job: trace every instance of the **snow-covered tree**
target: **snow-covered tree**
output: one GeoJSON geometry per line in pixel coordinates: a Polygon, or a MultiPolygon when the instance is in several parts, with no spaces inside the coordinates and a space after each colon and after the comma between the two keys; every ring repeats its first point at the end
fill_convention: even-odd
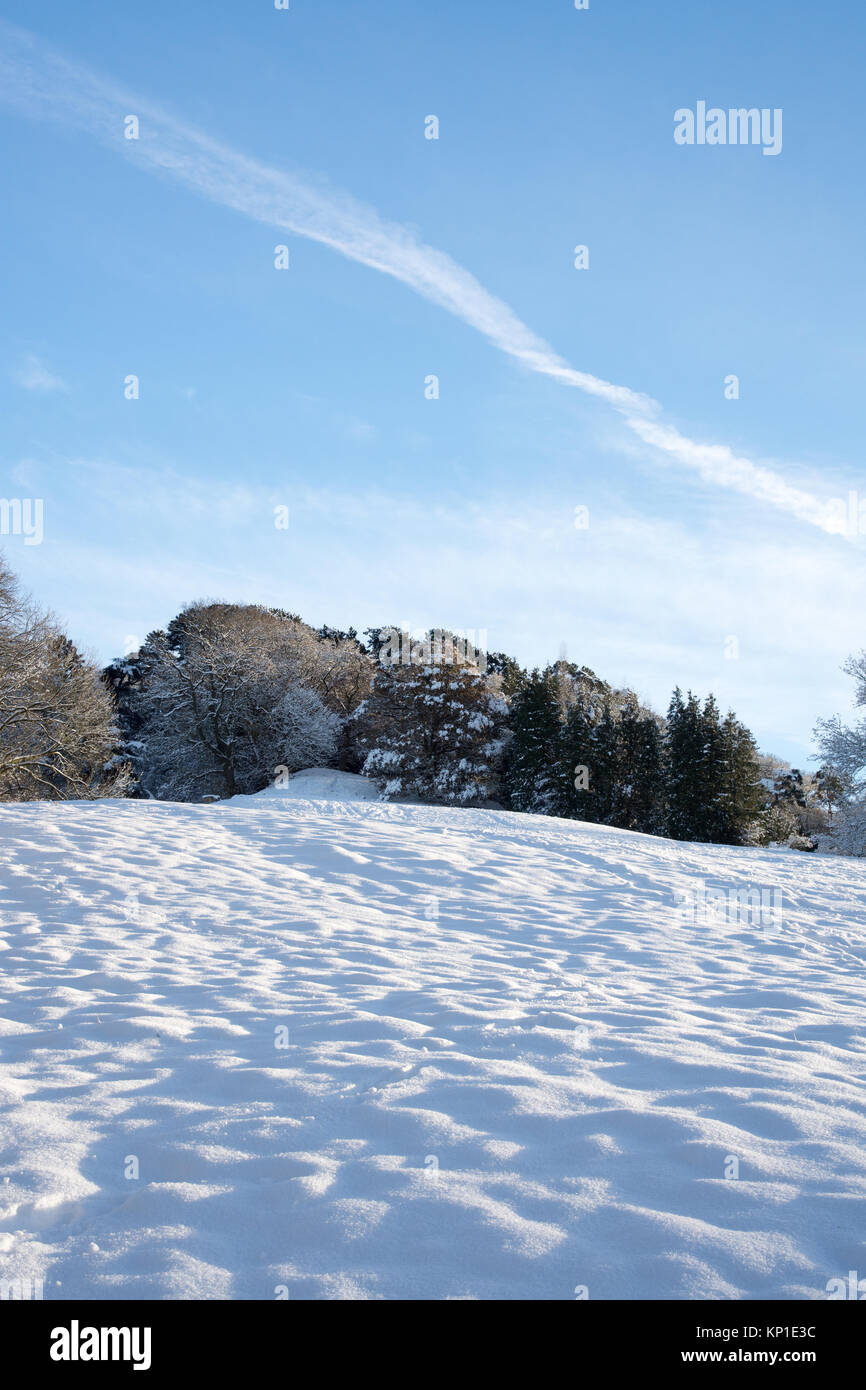
{"type": "Polygon", "coordinates": [[[673,693],[668,711],[665,740],[666,762],[666,791],[668,806],[668,833],[676,840],[704,840],[710,838],[706,832],[706,806],[707,790],[704,774],[704,725],[698,700],[690,691],[685,701],[678,686],[673,693]]]}
{"type": "Polygon", "coordinates": [[[379,783],[384,798],[407,797],[443,804],[478,804],[496,795],[503,740],[504,701],[482,672],[469,662],[452,661],[428,664],[402,664],[389,659],[379,662],[370,694],[353,719],[355,743],[364,754],[363,773],[379,783]]]}
{"type": "Polygon", "coordinates": [[[719,796],[721,843],[736,844],[748,844],[755,839],[767,796],[762,784],[759,757],[754,739],[747,728],[730,711],[721,725],[722,775],[719,796]]]}
{"type": "Polygon", "coordinates": [[[555,673],[549,668],[542,673],[535,669],[513,697],[510,712],[511,741],[508,748],[505,782],[510,807],[517,811],[555,815],[566,814],[569,780],[566,766],[562,761],[564,751],[561,741],[562,718],[555,673]]]}
{"type": "MultiPolygon", "coordinates": [[[[144,746],[144,789],[160,799],[193,800],[209,793],[225,797],[259,790],[273,781],[278,767],[297,768],[333,759],[341,722],[312,684],[322,674],[322,645],[311,630],[294,617],[253,606],[199,603],[184,610],[165,633],[152,633],[139,655],[145,675],[133,710],[139,722],[138,739],[144,746]]],[[[331,654],[325,645],[325,661],[330,669],[331,654]]]]}
{"type": "Polygon", "coordinates": [[[273,708],[271,721],[264,737],[270,740],[270,750],[262,749],[267,765],[280,765],[291,773],[307,767],[328,766],[334,758],[342,725],[340,719],[326,707],[318,693],[309,687],[296,683],[289,686],[273,708]]]}
{"type": "Polygon", "coordinates": [[[553,756],[555,772],[555,813],[565,817],[591,821],[596,819],[596,780],[594,773],[596,758],[596,741],[594,735],[596,712],[589,692],[577,685],[573,689],[562,722],[557,731],[557,749],[553,756]]]}
{"type": "Polygon", "coordinates": [[[847,789],[849,797],[856,799],[866,791],[866,718],[850,726],[844,725],[838,715],[828,719],[819,720],[816,726],[815,735],[824,764],[830,768],[847,789]]]}
{"type": "Polygon", "coordinates": [[[632,695],[623,703],[616,729],[615,754],[615,772],[611,794],[610,824],[654,835],[664,833],[665,795],[661,727],[659,719],[643,711],[636,697],[632,695]]]}
{"type": "Polygon", "coordinates": [[[512,742],[509,749],[507,780],[512,808],[663,833],[664,778],[661,763],[661,721],[640,703],[632,691],[615,690],[588,669],[562,660],[528,678],[513,699],[511,709],[512,742]]]}
{"type": "Polygon", "coordinates": [[[111,697],[100,680],[97,668],[82,656],[50,616],[40,611],[24,596],[6,563],[0,558],[0,800],[69,799],[124,795],[129,779],[123,760],[118,758],[119,736],[111,697]]]}
{"type": "Polygon", "coordinates": [[[343,719],[348,719],[369,694],[375,667],[371,657],[353,628],[344,632],[325,626],[316,631],[317,647],[310,652],[310,658],[303,675],[305,682],[318,692],[326,706],[343,719]]]}
{"type": "Polygon", "coordinates": [[[813,793],[815,802],[826,810],[828,825],[832,824],[834,808],[844,804],[846,793],[845,785],[842,778],[830,766],[820,768],[813,776],[813,793]]]}
{"type": "MultiPolygon", "coordinates": [[[[823,763],[822,776],[832,779],[832,798],[838,802],[837,814],[827,836],[821,840],[821,848],[837,853],[866,856],[866,718],[850,726],[844,725],[839,717],[818,720],[815,733],[823,763]]],[[[854,677],[856,683],[855,704],[866,707],[866,651],[862,651],[844,663],[843,670],[854,677]]]]}
{"type": "Polygon", "coordinates": [[[753,823],[764,805],[757,751],[749,731],[730,713],[723,722],[713,695],[708,696],[703,707],[690,691],[685,701],[679,689],[674,690],[669,709],[665,739],[666,753],[666,791],[668,807],[667,831],[674,839],[733,844],[746,843],[753,834],[753,823]]]}

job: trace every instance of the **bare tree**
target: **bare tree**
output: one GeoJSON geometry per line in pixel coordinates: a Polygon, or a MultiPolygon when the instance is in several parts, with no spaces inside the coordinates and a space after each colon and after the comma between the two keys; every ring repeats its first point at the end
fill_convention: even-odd
{"type": "Polygon", "coordinates": [[[0,800],[69,799],[124,795],[128,781],[128,770],[117,760],[118,732],[111,698],[101,681],[96,667],[79,653],[50,616],[42,612],[22,593],[12,572],[0,557],[0,800]]]}
{"type": "Polygon", "coordinates": [[[333,758],[340,728],[339,716],[328,709],[315,684],[321,685],[321,645],[312,630],[295,618],[255,606],[197,603],[184,610],[164,634],[153,634],[146,643],[142,739],[146,747],[146,787],[156,797],[190,801],[208,793],[228,797],[240,792],[256,792],[273,781],[278,766],[294,770],[333,758]]]}
{"type": "MultiPolygon", "coordinates": [[[[852,725],[846,725],[837,717],[819,720],[814,731],[824,765],[821,772],[826,784],[828,777],[833,779],[838,812],[825,846],[843,854],[866,856],[866,719],[861,719],[852,725]]],[[[844,662],[843,670],[854,678],[856,683],[855,702],[858,707],[866,706],[866,651],[862,651],[844,662]]]]}

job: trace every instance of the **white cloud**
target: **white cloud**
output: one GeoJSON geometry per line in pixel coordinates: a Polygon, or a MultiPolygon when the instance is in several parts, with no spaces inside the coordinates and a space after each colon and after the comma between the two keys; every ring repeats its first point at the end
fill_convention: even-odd
{"type": "Polygon", "coordinates": [[[663,514],[631,516],[604,505],[594,506],[588,531],[575,531],[570,504],[538,487],[533,501],[497,490],[468,499],[432,502],[371,488],[295,487],[282,499],[269,487],[187,477],[171,469],[57,460],[58,490],[53,494],[54,548],[39,560],[39,594],[75,617],[74,632],[96,645],[110,632],[146,631],[169,620],[185,603],[201,596],[264,603],[299,612],[308,621],[346,627],[393,621],[487,631],[490,649],[505,649],[529,665],[553,660],[565,642],[570,657],[616,683],[632,685],[664,709],[674,683],[716,693],[723,708],[731,705],[767,746],[805,745],[816,716],[849,711],[851,684],[839,668],[853,645],[850,614],[866,608],[866,573],[850,565],[850,554],[829,536],[816,535],[807,560],[786,534],[768,529],[760,516],[731,529],[728,516],[709,520],[701,531],[663,514]],[[103,509],[125,535],[137,529],[149,539],[145,559],[136,549],[121,558],[111,549],[103,509]],[[289,530],[274,530],[273,501],[291,502],[289,530]],[[81,533],[80,505],[89,488],[101,507],[85,506],[93,532],[81,533]],[[738,659],[726,658],[726,639],[737,638],[738,659]]]}
{"type": "Polygon", "coordinates": [[[22,366],[13,373],[13,377],[17,384],[27,390],[50,392],[68,392],[69,388],[63,379],[50,371],[39,358],[30,353],[26,358],[22,366]]]}

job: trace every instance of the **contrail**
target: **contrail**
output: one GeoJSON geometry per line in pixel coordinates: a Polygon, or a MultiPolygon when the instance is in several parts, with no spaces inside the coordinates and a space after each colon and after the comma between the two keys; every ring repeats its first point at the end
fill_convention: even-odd
{"type": "Polygon", "coordinates": [[[705,481],[746,494],[830,533],[841,530],[835,506],[788,484],[777,472],[735,455],[724,446],[700,444],[657,420],[662,407],[649,397],[574,368],[528,328],[505,302],[488,292],[475,277],[446,254],[422,243],[406,228],[382,219],[374,209],[320,181],[271,168],[218,142],[41,45],[32,34],[0,22],[0,99],[29,117],[48,119],[81,129],[139,165],[171,177],[205,197],[259,221],[327,245],[347,257],[397,279],[479,331],[491,344],[529,368],[613,405],[640,441],[696,472],[705,481]],[[131,115],[139,119],[139,139],[124,137],[124,117],[131,115]]]}

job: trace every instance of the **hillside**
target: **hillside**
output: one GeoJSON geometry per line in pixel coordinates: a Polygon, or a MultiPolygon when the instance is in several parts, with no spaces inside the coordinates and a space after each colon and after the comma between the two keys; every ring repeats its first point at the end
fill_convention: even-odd
{"type": "Polygon", "coordinates": [[[591,1298],[826,1298],[827,1281],[864,1267],[866,863],[781,852],[694,846],[553,818],[352,801],[351,784],[306,778],[313,798],[273,793],[207,806],[122,801],[0,806],[0,1014],[3,1180],[0,1196],[0,1277],[44,1279],[45,1297],[272,1299],[281,1288],[293,1299],[571,1299],[585,1285],[591,1298]],[[691,921],[678,903],[700,885],[775,890],[783,907],[775,921],[691,921]]]}

